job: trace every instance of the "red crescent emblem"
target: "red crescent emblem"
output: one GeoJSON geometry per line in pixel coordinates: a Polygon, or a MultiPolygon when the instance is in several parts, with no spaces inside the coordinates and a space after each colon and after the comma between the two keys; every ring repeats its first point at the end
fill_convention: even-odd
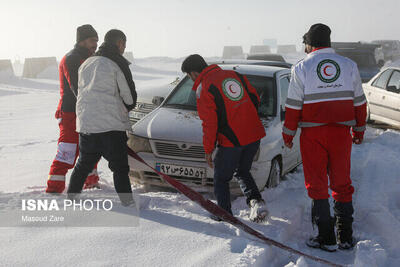
{"type": "Polygon", "coordinates": [[[230,88],[234,85],[232,84],[230,85],[228,86],[230,87],[228,87],[230,91],[232,94],[236,94],[236,92],[231,89],[233,88],[230,88]]]}
{"type": "Polygon", "coordinates": [[[331,76],[334,74],[329,74],[325,71],[329,68],[331,68],[333,67],[328,65],[324,67],[323,71],[326,76],[331,76]]]}

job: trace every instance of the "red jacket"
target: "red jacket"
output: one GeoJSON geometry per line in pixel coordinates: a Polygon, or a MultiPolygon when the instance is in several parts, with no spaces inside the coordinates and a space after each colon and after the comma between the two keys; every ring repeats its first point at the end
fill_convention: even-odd
{"type": "Polygon", "coordinates": [[[265,130],[259,118],[257,110],[260,100],[255,88],[249,82],[246,77],[234,71],[222,70],[218,65],[211,65],[203,70],[194,83],[193,89],[196,93],[198,114],[203,123],[203,142],[205,153],[210,154],[214,149],[217,141],[220,146],[229,147],[244,146],[259,140],[265,136],[265,130]]]}
{"type": "Polygon", "coordinates": [[[62,59],[59,65],[60,94],[61,97],[59,103],[56,113],[56,118],[61,118],[61,112],[71,112],[75,113],[75,108],[76,104],[78,89],[78,70],[80,66],[89,56],[89,50],[83,47],[76,45],[75,48],[65,55],[62,59]]]}

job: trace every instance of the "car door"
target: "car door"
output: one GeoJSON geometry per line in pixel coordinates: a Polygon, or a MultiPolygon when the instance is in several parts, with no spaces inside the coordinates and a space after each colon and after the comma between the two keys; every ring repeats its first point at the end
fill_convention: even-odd
{"type": "Polygon", "coordinates": [[[400,122],[400,71],[398,70],[394,70],[390,77],[386,87],[385,97],[384,101],[385,109],[385,116],[389,119],[399,122],[400,122]]]}
{"type": "MultiPolygon", "coordinates": [[[[293,145],[292,150],[283,145],[283,150],[282,154],[284,163],[283,170],[284,171],[293,167],[297,165],[300,159],[299,154],[300,156],[299,150],[300,152],[299,141],[299,136],[300,128],[296,134],[293,140],[293,145]]],[[[289,86],[290,80],[290,74],[284,74],[279,76],[277,80],[278,85],[277,87],[280,93],[280,101],[279,103],[280,109],[281,127],[283,127],[285,116],[285,105],[288,93],[289,86]]]]}
{"type": "Polygon", "coordinates": [[[388,70],[383,71],[372,83],[367,93],[367,97],[370,110],[370,113],[374,116],[385,117],[386,112],[385,110],[386,88],[389,78],[391,75],[393,70],[392,69],[388,69],[388,70]]]}

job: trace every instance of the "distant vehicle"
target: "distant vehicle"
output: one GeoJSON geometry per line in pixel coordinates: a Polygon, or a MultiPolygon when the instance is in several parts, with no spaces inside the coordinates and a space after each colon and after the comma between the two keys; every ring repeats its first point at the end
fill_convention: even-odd
{"type": "Polygon", "coordinates": [[[367,43],[355,42],[332,42],[331,46],[338,54],[349,58],[357,63],[361,78],[363,82],[367,82],[378,73],[383,65],[383,63],[378,64],[376,56],[376,49],[380,47],[380,45],[367,43]]]}
{"type": "Polygon", "coordinates": [[[225,59],[245,59],[245,56],[243,52],[243,48],[240,46],[225,46],[223,50],[223,53],[222,58],[225,59]]]}
{"type": "Polygon", "coordinates": [[[392,67],[380,71],[370,82],[363,84],[364,92],[367,98],[368,104],[368,109],[367,119],[379,121],[396,127],[400,127],[400,68],[392,67]]]}
{"type": "Polygon", "coordinates": [[[371,42],[375,44],[381,45],[383,50],[384,56],[385,61],[389,61],[389,60],[393,61],[399,59],[400,57],[400,41],[398,40],[375,40],[371,42]]]}
{"type": "MultiPolygon", "coordinates": [[[[159,107],[146,116],[132,127],[132,132],[129,136],[128,146],[153,167],[195,188],[199,191],[208,192],[213,192],[213,171],[205,161],[202,140],[202,123],[197,113],[196,104],[196,93],[192,90],[193,82],[187,75],[176,87],[159,107]]],[[[227,70],[234,70],[247,76],[251,84],[256,88],[261,100],[259,111],[260,117],[267,132],[266,136],[261,141],[260,149],[256,156],[251,172],[259,189],[276,186],[280,181],[281,176],[292,170],[301,163],[301,158],[299,146],[299,133],[295,136],[294,148],[289,149],[284,146],[281,134],[285,113],[284,109],[290,80],[290,69],[281,67],[257,65],[231,64],[221,64],[220,67],[227,70]]],[[[130,176],[133,181],[141,184],[167,187],[168,185],[161,180],[157,174],[141,163],[129,157],[129,164],[131,169],[130,176]]],[[[231,186],[233,192],[240,192],[238,184],[233,179],[231,186]]]]}
{"type": "Polygon", "coordinates": [[[271,53],[270,48],[269,46],[265,45],[254,45],[250,47],[250,49],[249,54],[253,55],[256,54],[260,54],[271,53]]]}
{"type": "Polygon", "coordinates": [[[266,53],[264,54],[252,54],[248,55],[247,60],[260,60],[271,61],[286,62],[282,55],[278,54],[266,53]]]}

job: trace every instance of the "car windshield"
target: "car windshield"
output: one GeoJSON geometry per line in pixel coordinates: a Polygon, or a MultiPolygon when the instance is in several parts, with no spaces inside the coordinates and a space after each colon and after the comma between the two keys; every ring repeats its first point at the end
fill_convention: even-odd
{"type": "MultiPolygon", "coordinates": [[[[275,111],[276,103],[276,92],[274,84],[274,79],[269,77],[259,76],[246,75],[249,81],[252,85],[257,91],[260,97],[261,102],[258,111],[261,117],[270,117],[276,115],[275,111]]],[[[168,98],[165,104],[166,107],[171,107],[175,108],[192,110],[196,110],[196,92],[192,90],[193,82],[187,75],[184,79],[172,93],[168,98]]]]}

